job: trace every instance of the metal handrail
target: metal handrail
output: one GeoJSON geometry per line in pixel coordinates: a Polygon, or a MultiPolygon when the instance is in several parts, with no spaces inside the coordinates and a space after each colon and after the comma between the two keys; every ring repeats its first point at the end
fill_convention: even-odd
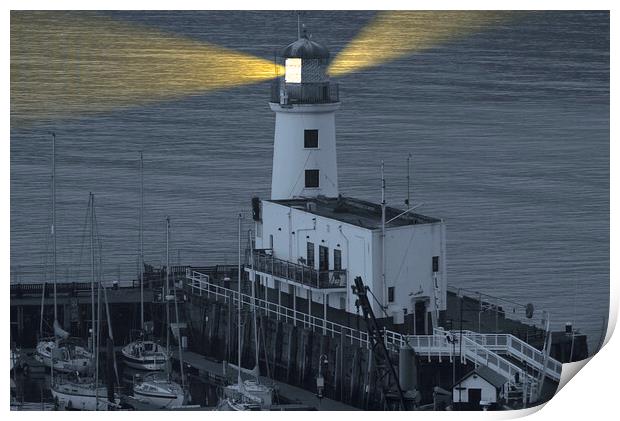
{"type": "MultiPolygon", "coordinates": [[[[360,346],[369,348],[370,344],[367,333],[314,316],[262,299],[241,293],[241,305],[253,306],[269,314],[273,314],[278,318],[295,325],[302,324],[312,329],[322,329],[324,334],[330,334],[333,338],[336,334],[345,336],[352,344],[356,341],[360,346]]],[[[442,355],[449,356],[451,361],[458,353],[448,340],[448,334],[455,334],[441,329],[434,329],[434,335],[404,335],[388,330],[383,330],[383,335],[386,346],[389,350],[396,351],[403,347],[410,346],[416,353],[430,357],[436,355],[441,359],[442,355]]],[[[511,385],[516,385],[517,372],[522,379],[526,379],[531,388],[530,393],[534,391],[537,386],[537,379],[528,373],[522,368],[508,361],[465,334],[463,337],[461,361],[470,360],[477,365],[482,364],[502,373],[511,385]]],[[[187,284],[193,294],[211,296],[235,303],[239,301],[237,291],[211,283],[209,276],[188,268],[186,276],[188,280],[187,284]]]]}
{"type": "Polygon", "coordinates": [[[257,271],[267,273],[274,276],[293,281],[319,289],[334,288],[345,288],[347,284],[347,274],[346,270],[318,270],[312,267],[291,262],[277,258],[272,255],[266,254],[264,250],[259,249],[254,251],[253,256],[253,268],[257,271]]]}
{"type": "MultiPolygon", "coordinates": [[[[505,352],[514,357],[526,362],[538,370],[543,371],[554,380],[559,382],[562,370],[562,363],[547,355],[542,351],[521,340],[513,335],[507,334],[483,334],[465,330],[461,333],[469,338],[493,351],[505,352]]],[[[458,335],[461,331],[452,331],[452,333],[458,335]]]]}
{"type": "MultiPolygon", "coordinates": [[[[367,333],[318,317],[314,316],[259,298],[255,298],[250,295],[241,293],[241,305],[247,305],[251,307],[256,307],[269,314],[272,314],[287,322],[291,322],[295,325],[300,324],[307,326],[313,330],[317,329],[322,330],[324,334],[329,334],[333,337],[336,335],[344,335],[352,344],[355,340],[361,346],[369,347],[369,341],[367,333]]],[[[217,298],[222,298],[226,301],[230,299],[233,304],[238,302],[238,291],[215,284],[210,282],[209,276],[196,271],[188,269],[186,276],[188,280],[187,284],[193,294],[201,296],[203,293],[208,297],[212,295],[217,298]]]]}

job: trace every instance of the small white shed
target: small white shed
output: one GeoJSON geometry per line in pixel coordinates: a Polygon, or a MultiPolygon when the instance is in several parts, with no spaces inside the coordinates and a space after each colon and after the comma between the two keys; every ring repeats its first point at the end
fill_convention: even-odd
{"type": "Polygon", "coordinates": [[[480,366],[463,377],[452,387],[453,402],[459,406],[474,409],[478,409],[484,406],[489,407],[493,407],[503,400],[508,389],[508,379],[485,366],[480,366]]]}

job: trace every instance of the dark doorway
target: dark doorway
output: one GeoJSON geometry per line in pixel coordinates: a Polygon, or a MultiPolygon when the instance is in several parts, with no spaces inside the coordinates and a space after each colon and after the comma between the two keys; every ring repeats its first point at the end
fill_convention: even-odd
{"type": "Polygon", "coordinates": [[[322,283],[329,281],[329,251],[328,247],[323,246],[319,246],[319,281],[322,283]]]}
{"type": "Polygon", "coordinates": [[[415,304],[415,332],[419,335],[424,335],[428,333],[425,330],[426,306],[424,301],[417,301],[415,304]]]}
{"type": "Polygon", "coordinates": [[[468,389],[468,402],[470,406],[476,408],[480,406],[481,396],[481,389],[479,388],[470,388],[472,389],[468,389]]]}

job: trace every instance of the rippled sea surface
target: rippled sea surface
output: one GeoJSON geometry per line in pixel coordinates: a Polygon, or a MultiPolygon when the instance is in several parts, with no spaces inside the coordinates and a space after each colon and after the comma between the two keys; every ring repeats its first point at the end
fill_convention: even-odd
{"type": "MultiPolygon", "coordinates": [[[[549,310],[554,329],[569,321],[590,336],[590,346],[595,348],[604,329],[609,300],[609,14],[589,12],[535,12],[507,20],[480,31],[372,68],[339,77],[342,107],[337,116],[338,161],[341,193],[364,199],[380,201],[380,160],[385,160],[388,204],[402,207],[406,194],[406,155],[413,153],[413,202],[424,203],[419,213],[443,218],[447,223],[449,284],[505,297],[549,310]]],[[[173,262],[198,265],[236,263],[237,211],[248,211],[252,195],[269,196],[274,118],[268,106],[269,81],[131,106],[100,113],[25,122],[13,114],[11,129],[11,264],[13,281],[41,280],[49,255],[51,131],[57,132],[57,225],[58,257],[61,277],[84,279],[88,273],[86,253],[82,248],[88,193],[95,192],[106,279],[134,277],[137,271],[139,184],[138,150],[144,151],[145,215],[145,260],[159,266],[164,258],[163,218],[170,214],[173,228],[173,262]]],[[[274,49],[287,44],[296,38],[296,16],[288,12],[106,12],[107,18],[272,59],[274,49]]],[[[336,56],[373,17],[373,12],[312,12],[303,18],[309,28],[336,56]]]]}

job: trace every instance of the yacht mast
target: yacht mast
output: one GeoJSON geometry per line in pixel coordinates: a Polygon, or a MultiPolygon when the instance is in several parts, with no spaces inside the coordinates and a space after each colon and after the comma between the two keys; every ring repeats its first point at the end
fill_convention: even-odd
{"type": "Polygon", "coordinates": [[[143,180],[143,155],[140,151],[140,201],[139,224],[139,231],[140,251],[139,260],[140,282],[140,301],[141,329],[144,329],[144,291],[143,287],[144,281],[143,274],[144,270],[143,243],[143,217],[144,195],[143,189],[144,185],[143,180]]]}
{"type": "Polygon", "coordinates": [[[242,385],[241,370],[241,225],[242,215],[243,214],[239,213],[238,218],[238,382],[240,386],[242,385]]]}
{"type": "Polygon", "coordinates": [[[182,344],[182,338],[180,329],[180,325],[178,305],[177,299],[176,288],[176,280],[173,275],[173,285],[172,289],[173,291],[174,301],[175,319],[177,328],[179,349],[178,347],[179,354],[180,370],[181,377],[182,389],[185,390],[184,367],[182,344]]]}
{"type": "Polygon", "coordinates": [[[95,259],[94,236],[94,194],[89,193],[89,198],[90,216],[91,222],[90,237],[91,259],[91,336],[92,340],[91,349],[94,351],[96,347],[95,324],[95,295],[94,291],[95,279],[95,259]]]}
{"type": "MultiPolygon", "coordinates": [[[[169,242],[170,220],[169,216],[166,216],[166,276],[165,280],[166,284],[164,290],[164,297],[166,305],[166,355],[169,355],[170,329],[170,314],[168,298],[169,292],[169,275],[170,271],[169,260],[169,242]]],[[[170,380],[170,371],[169,366],[167,370],[168,378],[170,380]]]]}
{"type": "Polygon", "coordinates": [[[54,313],[54,323],[56,324],[58,319],[57,314],[57,300],[56,293],[57,289],[56,282],[56,273],[57,269],[56,266],[57,262],[56,249],[56,230],[55,226],[56,216],[55,208],[56,202],[55,170],[55,150],[56,136],[54,132],[52,134],[53,139],[52,146],[52,173],[51,177],[52,191],[52,215],[51,232],[53,244],[53,277],[54,313]]]}

